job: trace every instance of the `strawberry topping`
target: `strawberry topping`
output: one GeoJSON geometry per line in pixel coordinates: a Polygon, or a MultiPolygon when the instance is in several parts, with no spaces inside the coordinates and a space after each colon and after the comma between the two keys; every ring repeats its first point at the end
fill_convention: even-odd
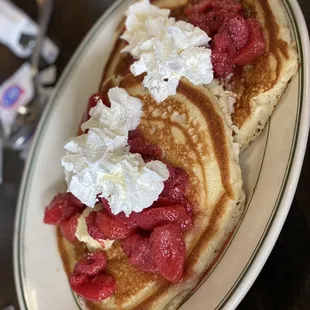
{"type": "Polygon", "coordinates": [[[136,220],[137,226],[146,230],[151,231],[155,228],[161,226],[171,223],[178,223],[182,230],[186,230],[190,227],[192,223],[192,219],[183,206],[178,204],[163,207],[155,208],[154,207],[146,209],[136,215],[136,220]]]}
{"type": "Polygon", "coordinates": [[[205,0],[184,10],[189,22],[207,32],[212,39],[211,45],[212,53],[211,59],[215,76],[218,78],[225,78],[233,72],[235,65],[240,66],[244,66],[252,62],[264,53],[265,47],[265,41],[262,33],[262,29],[260,23],[252,18],[246,19],[244,12],[240,3],[235,0],[205,0]]]}
{"type": "Polygon", "coordinates": [[[93,211],[89,213],[89,214],[86,218],[87,230],[90,236],[95,240],[104,239],[104,236],[99,229],[96,223],[97,212],[95,211],[93,211]]]}
{"type": "Polygon", "coordinates": [[[75,293],[90,301],[99,302],[111,296],[115,291],[117,286],[115,281],[113,277],[104,273],[100,273],[92,277],[86,277],[88,276],[78,274],[78,275],[73,274],[70,278],[69,282],[72,289],[75,293]],[[85,282],[80,282],[80,280],[85,280],[85,282]],[[78,281],[75,279],[78,278],[78,281]]]}
{"type": "Polygon", "coordinates": [[[78,219],[80,215],[78,212],[77,214],[76,214],[68,220],[64,221],[65,222],[60,223],[60,228],[61,232],[66,239],[71,242],[73,242],[77,240],[76,236],[75,235],[78,223],[78,219]]]}
{"type": "Polygon", "coordinates": [[[136,234],[130,236],[122,242],[122,247],[126,255],[130,256],[130,263],[135,266],[142,271],[147,272],[156,273],[160,272],[158,268],[154,262],[151,252],[149,238],[136,234]]]}
{"type": "Polygon", "coordinates": [[[141,134],[138,130],[134,130],[129,132],[128,143],[130,147],[130,152],[133,153],[139,153],[145,161],[152,160],[161,160],[163,157],[163,153],[161,149],[157,146],[148,144],[145,141],[143,134],[141,134]]]}
{"type": "Polygon", "coordinates": [[[116,282],[112,276],[108,275],[104,272],[106,265],[107,260],[104,252],[97,251],[97,252],[89,254],[83,257],[80,261],[76,263],[73,273],[69,279],[70,285],[73,291],[84,298],[90,301],[99,302],[109,297],[113,294],[116,289],[116,282]]]}
{"type": "Polygon", "coordinates": [[[85,282],[89,281],[90,276],[86,274],[74,273],[70,276],[69,280],[71,287],[73,286],[77,286],[83,283],[87,283],[85,282]]]}
{"type": "Polygon", "coordinates": [[[90,253],[85,256],[76,264],[74,269],[74,273],[79,274],[85,274],[91,276],[95,275],[100,272],[104,270],[106,266],[107,260],[105,253],[100,251],[96,251],[98,252],[90,253]]]}
{"type": "Polygon", "coordinates": [[[156,228],[154,230],[150,237],[151,252],[153,259],[155,263],[159,269],[161,274],[168,280],[173,283],[177,282],[181,280],[183,276],[184,265],[186,253],[186,249],[184,239],[180,228],[178,224],[168,224],[168,225],[156,228]]]}
{"type": "Polygon", "coordinates": [[[108,214],[108,213],[105,209],[101,209],[103,210],[97,212],[96,223],[97,226],[105,239],[113,240],[117,239],[119,240],[124,239],[134,232],[134,230],[130,228],[124,223],[118,220],[114,217],[108,214]]]}
{"type": "Polygon", "coordinates": [[[64,193],[62,194],[58,194],[45,209],[44,218],[44,223],[47,224],[58,225],[63,222],[69,219],[76,214],[82,213],[86,206],[81,203],[77,198],[70,193],[64,193]]]}
{"type": "Polygon", "coordinates": [[[258,21],[257,21],[253,19],[248,19],[247,21],[249,36],[248,35],[249,38],[243,48],[238,51],[234,56],[233,58],[233,62],[234,64],[242,66],[252,62],[254,60],[258,57],[263,54],[265,48],[265,44],[264,37],[262,31],[261,26],[258,21]]]}
{"type": "Polygon", "coordinates": [[[160,196],[163,197],[169,198],[174,201],[178,201],[178,202],[184,199],[185,193],[186,188],[188,184],[188,177],[187,173],[183,170],[179,168],[173,166],[169,164],[167,164],[167,165],[169,172],[169,178],[164,183],[164,189],[162,192],[160,196]]]}

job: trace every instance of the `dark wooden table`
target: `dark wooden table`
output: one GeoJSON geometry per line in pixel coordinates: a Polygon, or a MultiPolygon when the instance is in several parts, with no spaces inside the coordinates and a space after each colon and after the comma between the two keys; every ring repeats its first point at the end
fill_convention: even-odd
{"type": "MultiPolygon", "coordinates": [[[[310,310],[310,194],[310,145],[307,152],[299,184],[289,215],[276,245],[263,270],[254,285],[238,308],[240,310],[310,310]]],[[[14,152],[7,150],[4,155],[4,182],[0,187],[0,309],[12,303],[18,310],[18,305],[14,286],[12,260],[12,247],[13,225],[17,196],[23,167],[23,163],[14,152]]],[[[49,31],[50,36],[60,48],[61,52],[57,64],[59,75],[64,68],[73,53],[84,36],[113,0],[55,0],[55,7],[49,31]]],[[[0,63],[0,83],[4,80],[21,65],[22,61],[14,56],[7,49],[0,49],[0,60],[7,59],[6,63],[0,63]]],[[[36,14],[36,8],[33,0],[12,0],[35,20],[36,14]]],[[[298,0],[305,15],[309,29],[310,21],[310,0],[298,0]]],[[[58,310],[71,310],[69,309],[54,309],[58,310]]]]}

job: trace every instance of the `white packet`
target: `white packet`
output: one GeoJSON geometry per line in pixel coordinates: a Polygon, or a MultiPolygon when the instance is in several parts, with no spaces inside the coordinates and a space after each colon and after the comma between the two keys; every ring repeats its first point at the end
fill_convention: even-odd
{"type": "Polygon", "coordinates": [[[25,63],[7,80],[0,86],[0,119],[5,136],[10,135],[11,127],[15,119],[16,113],[21,106],[25,105],[33,99],[34,93],[34,86],[33,84],[31,67],[29,63],[25,63]]]}
{"type": "MultiPolygon", "coordinates": [[[[22,106],[30,102],[34,96],[34,87],[32,77],[32,71],[30,63],[24,63],[13,75],[0,86],[0,121],[2,125],[3,131],[6,137],[10,134],[11,128],[16,116],[17,110],[22,106]]],[[[42,87],[46,84],[52,84],[56,81],[57,71],[55,66],[51,66],[39,72],[38,77],[40,86],[40,93],[44,99],[49,97],[53,90],[53,87],[42,87]]]]}
{"type": "MultiPolygon", "coordinates": [[[[0,42],[5,45],[13,51],[18,57],[25,58],[30,57],[32,53],[34,45],[23,46],[20,41],[21,36],[24,34],[32,37],[36,37],[39,31],[38,29],[38,25],[32,20],[23,12],[13,4],[9,1],[5,0],[0,0],[0,42]]],[[[54,63],[58,56],[59,52],[58,48],[49,38],[45,38],[42,48],[41,53],[42,56],[47,63],[50,64],[54,63]]]]}

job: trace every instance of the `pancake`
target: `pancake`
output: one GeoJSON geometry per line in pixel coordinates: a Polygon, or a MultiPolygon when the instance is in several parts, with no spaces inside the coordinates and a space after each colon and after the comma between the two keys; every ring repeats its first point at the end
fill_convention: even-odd
{"type": "MultiPolygon", "coordinates": [[[[234,130],[234,141],[239,144],[242,151],[248,147],[260,134],[266,125],[275,107],[279,101],[289,82],[298,70],[299,65],[297,52],[291,36],[287,18],[282,4],[280,0],[241,0],[249,15],[255,18],[261,23],[266,43],[265,53],[249,65],[237,71],[235,75],[224,85],[218,85],[218,88],[225,88],[233,93],[235,102],[233,112],[231,116],[234,130]]],[[[114,49],[104,71],[103,81],[113,75],[118,76],[123,76],[127,74],[130,66],[134,60],[131,55],[124,53],[120,53],[127,43],[119,38],[124,28],[120,27],[116,33],[116,41],[114,49]]],[[[164,7],[172,8],[171,15],[179,19],[185,19],[182,9],[190,3],[196,3],[200,1],[183,1],[176,7],[177,1],[159,1],[159,4],[164,7]]],[[[212,86],[214,85],[206,85],[215,95],[220,91],[212,86]]],[[[226,113],[227,108],[222,112],[226,113]]],[[[157,5],[157,1],[153,2],[157,5]]]]}
{"type": "MultiPolygon", "coordinates": [[[[142,84],[142,75],[136,78],[130,74],[121,81],[120,86],[126,89],[130,95],[140,98],[143,104],[143,115],[138,129],[143,132],[147,142],[160,146],[164,153],[164,159],[175,166],[184,169],[188,174],[190,181],[186,191],[186,197],[194,208],[193,227],[185,233],[187,256],[185,263],[184,276],[181,282],[172,284],[159,275],[142,272],[130,264],[127,257],[122,251],[117,240],[107,252],[108,259],[107,270],[116,279],[117,289],[113,295],[100,303],[88,302],[80,299],[81,306],[85,309],[103,310],[110,309],[176,309],[198,283],[219,254],[227,240],[236,226],[244,208],[244,198],[241,173],[238,161],[239,149],[233,142],[231,129],[227,124],[214,96],[204,86],[194,86],[185,79],[181,80],[176,95],[170,97],[159,105],[152,98],[142,84]]],[[[67,274],[70,275],[76,262],[88,251],[85,245],[79,242],[72,244],[65,240],[58,231],[58,244],[67,274]]],[[[114,86],[111,80],[104,84],[102,91],[106,92],[109,87],[114,86]]]]}
{"type": "Polygon", "coordinates": [[[251,13],[253,17],[260,21],[262,26],[266,43],[266,49],[264,54],[249,66],[251,68],[245,68],[231,79],[231,89],[237,96],[233,114],[232,116],[233,122],[239,129],[235,136],[235,141],[240,145],[242,150],[246,148],[249,144],[257,138],[262,131],[289,82],[298,70],[299,64],[295,44],[292,40],[286,14],[283,6],[280,0],[242,0],[242,2],[251,13]]]}

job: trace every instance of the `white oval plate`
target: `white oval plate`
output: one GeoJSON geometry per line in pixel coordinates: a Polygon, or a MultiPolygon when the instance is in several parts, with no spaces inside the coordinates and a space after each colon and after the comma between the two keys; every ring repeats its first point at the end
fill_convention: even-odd
{"type": "MultiPolygon", "coordinates": [[[[37,310],[80,309],[70,289],[58,251],[54,227],[43,224],[44,208],[56,193],[65,189],[60,159],[63,154],[63,146],[69,137],[75,135],[88,98],[98,87],[104,65],[113,46],[113,32],[132,0],[117,1],[102,17],[84,40],[65,70],[51,99],[38,128],[25,170],[19,197],[15,227],[14,258],[15,280],[21,309],[37,310]]],[[[226,251],[194,293],[181,307],[181,309],[234,309],[247,292],[259,273],[272,249],[286,218],[298,181],[307,141],[310,115],[309,102],[309,42],[306,25],[296,0],[283,0],[290,22],[298,49],[301,65],[299,73],[290,84],[263,134],[241,157],[247,201],[246,211],[226,251]]]]}

